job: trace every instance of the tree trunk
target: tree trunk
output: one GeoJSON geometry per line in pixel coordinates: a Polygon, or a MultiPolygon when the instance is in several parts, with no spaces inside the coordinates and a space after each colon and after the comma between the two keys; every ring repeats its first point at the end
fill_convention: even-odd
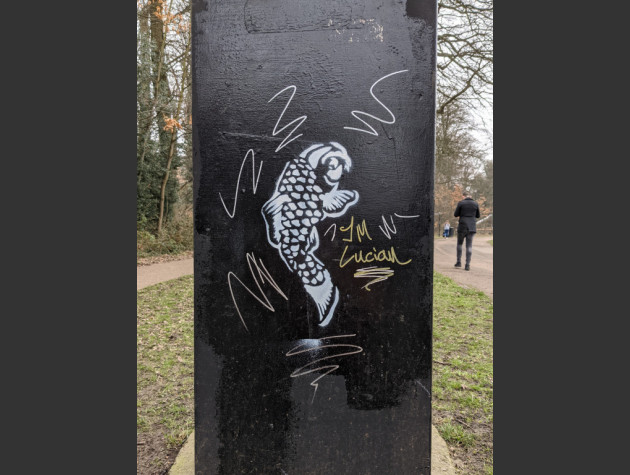
{"type": "Polygon", "coordinates": [[[163,221],[165,204],[166,188],[168,181],[170,177],[170,170],[174,155],[174,151],[176,142],[176,134],[174,131],[171,137],[171,141],[165,173],[162,183],[161,187],[160,202],[160,207],[158,223],[157,231],[158,237],[162,230],[163,221]]]}
{"type": "Polygon", "coordinates": [[[149,132],[152,120],[152,104],[150,84],[151,66],[150,41],[149,18],[151,14],[151,9],[148,3],[139,13],[139,33],[138,38],[139,60],[137,75],[138,75],[138,115],[137,119],[138,129],[138,147],[141,151],[140,164],[144,162],[144,149],[149,132]]]}
{"type": "MultiPolygon", "coordinates": [[[[174,125],[171,134],[168,154],[164,177],[162,181],[160,196],[160,203],[158,224],[157,233],[159,237],[163,227],[166,191],[167,184],[170,176],[171,167],[175,152],[175,147],[177,140],[177,130],[174,125]]],[[[180,84],[178,102],[174,119],[179,118],[184,100],[188,75],[189,65],[188,66],[190,47],[190,41],[188,41],[183,58],[183,76],[180,84]]]]}

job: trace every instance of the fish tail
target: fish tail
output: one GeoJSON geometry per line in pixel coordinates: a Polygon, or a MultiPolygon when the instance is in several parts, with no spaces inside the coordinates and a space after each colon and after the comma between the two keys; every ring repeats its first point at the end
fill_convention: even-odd
{"type": "Polygon", "coordinates": [[[319,326],[327,326],[332,318],[339,299],[339,294],[338,290],[333,284],[329,273],[319,261],[308,255],[304,263],[298,265],[298,274],[302,280],[305,288],[314,301],[318,310],[319,322],[319,326]]]}

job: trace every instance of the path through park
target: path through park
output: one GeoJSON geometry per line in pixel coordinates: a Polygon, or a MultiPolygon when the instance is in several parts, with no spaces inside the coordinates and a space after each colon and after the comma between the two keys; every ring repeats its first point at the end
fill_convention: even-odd
{"type": "Polygon", "coordinates": [[[184,258],[186,259],[173,260],[150,265],[137,266],[137,290],[162,282],[170,280],[184,276],[193,274],[194,270],[193,263],[193,258],[184,258]]]}
{"type": "MultiPolygon", "coordinates": [[[[454,267],[456,260],[456,237],[452,237],[447,239],[440,237],[436,237],[434,243],[434,270],[452,279],[459,285],[466,288],[472,288],[481,290],[493,300],[493,246],[489,243],[494,237],[486,234],[477,234],[473,240],[473,247],[470,267],[471,271],[465,271],[463,267],[459,268],[454,267]]],[[[462,255],[462,264],[464,264],[465,256],[465,246],[462,255]]]]}

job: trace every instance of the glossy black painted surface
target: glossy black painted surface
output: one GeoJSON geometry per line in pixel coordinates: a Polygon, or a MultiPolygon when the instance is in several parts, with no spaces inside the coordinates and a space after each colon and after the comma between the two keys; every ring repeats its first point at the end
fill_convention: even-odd
{"type": "Polygon", "coordinates": [[[430,1],[320,0],[193,1],[193,107],[195,187],[195,366],[196,473],[201,474],[430,474],[433,195],[434,147],[435,3],[430,1]],[[303,224],[289,225],[287,202],[273,215],[285,166],[318,142],[335,150],[331,142],[345,148],[352,166],[333,169],[343,158],[309,166],[299,160],[306,187],[312,171],[311,195],[285,193],[297,209],[322,211],[323,219],[315,218],[303,240],[298,241],[303,224]],[[316,260],[321,264],[318,276],[339,292],[329,323],[322,327],[315,291],[304,285],[306,263],[316,260]],[[287,242],[276,243],[267,230],[276,215],[280,232],[286,230],[287,242]],[[326,178],[335,177],[341,173],[336,189],[326,178]]]}

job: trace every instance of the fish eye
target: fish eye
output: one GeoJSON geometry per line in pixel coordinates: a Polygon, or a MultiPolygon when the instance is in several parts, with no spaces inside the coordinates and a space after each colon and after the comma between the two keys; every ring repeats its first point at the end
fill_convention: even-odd
{"type": "Polygon", "coordinates": [[[333,170],[337,168],[339,165],[339,160],[335,157],[329,157],[327,161],[327,167],[329,170],[333,170]]]}

